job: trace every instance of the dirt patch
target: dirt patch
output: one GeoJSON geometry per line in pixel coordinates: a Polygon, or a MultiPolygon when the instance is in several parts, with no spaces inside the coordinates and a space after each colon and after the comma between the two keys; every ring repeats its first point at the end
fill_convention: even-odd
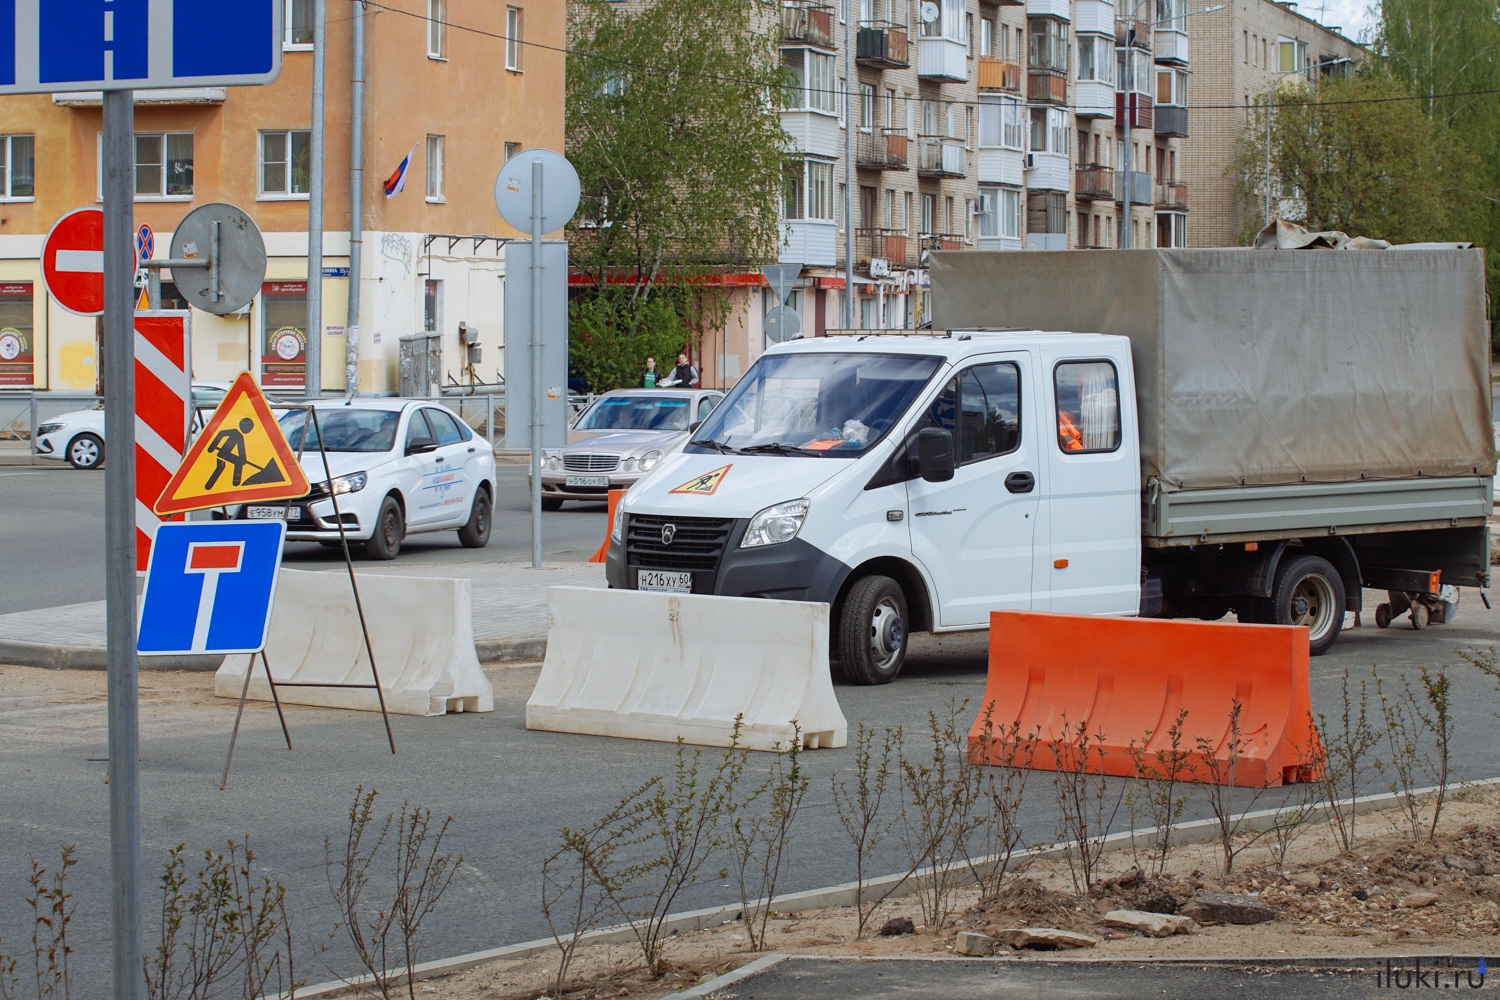
{"type": "MultiPolygon", "coordinates": [[[[1075,953],[1097,958],[1142,959],[1155,957],[1475,953],[1500,951],[1500,809],[1492,792],[1449,803],[1435,841],[1414,842],[1392,825],[1400,820],[1395,812],[1363,816],[1354,854],[1340,854],[1328,827],[1313,827],[1294,845],[1285,872],[1268,863],[1268,849],[1252,843],[1239,855],[1233,875],[1218,874],[1218,845],[1185,845],[1174,849],[1165,874],[1148,878],[1142,872],[1146,859],[1125,848],[1105,855],[1103,880],[1091,897],[1075,899],[1066,867],[1059,862],[1035,862],[1010,878],[999,892],[984,900],[973,886],[955,890],[948,924],[938,933],[924,927],[915,896],[892,900],[880,909],[863,938],[855,940],[856,916],[848,906],[772,916],[766,950],[833,956],[952,956],[958,931],[1038,925],[1088,933],[1101,940],[1098,946],[1075,953]],[[1153,939],[1098,923],[1107,911],[1126,908],[1176,913],[1196,893],[1221,892],[1254,897],[1281,910],[1277,919],[1257,925],[1198,927],[1189,935],[1153,939]],[[920,927],[916,934],[882,938],[877,931],[888,918],[910,917],[920,927]]],[[[754,960],[742,923],[735,922],[674,936],[666,952],[673,968],[664,979],[651,980],[640,967],[640,950],[625,944],[590,946],[576,956],[565,995],[574,1000],[610,997],[660,998],[754,960]]],[[[555,951],[534,958],[496,963],[419,984],[419,995],[445,1000],[531,1000],[548,994],[557,967],[555,951]]]]}

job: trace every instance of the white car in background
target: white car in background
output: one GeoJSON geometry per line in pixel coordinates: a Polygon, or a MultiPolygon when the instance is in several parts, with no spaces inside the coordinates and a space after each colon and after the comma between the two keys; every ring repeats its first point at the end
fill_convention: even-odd
{"type": "MultiPolygon", "coordinates": [[[[39,458],[66,460],[77,469],[95,469],[103,464],[105,453],[105,412],[101,404],[93,408],[69,412],[42,422],[38,427],[34,451],[39,458]]],[[[196,412],[195,426],[199,426],[224,397],[232,383],[210,381],[196,382],[192,383],[192,404],[196,412]]]]}
{"type": "Polygon", "coordinates": [[[323,440],[321,450],[317,433],[303,434],[309,422],[305,407],[287,411],[278,419],[292,449],[301,451],[301,465],[311,485],[310,493],[298,500],[242,504],[230,512],[234,519],[286,519],[288,540],[338,544],[340,519],[347,541],[362,543],[368,559],[395,559],[407,534],[455,530],[463,547],[485,547],[491,534],[496,482],[494,450],[452,411],[441,405],[403,399],[326,400],[315,404],[323,440]],[[322,450],[327,451],[327,469],[322,461],[322,450]]]}

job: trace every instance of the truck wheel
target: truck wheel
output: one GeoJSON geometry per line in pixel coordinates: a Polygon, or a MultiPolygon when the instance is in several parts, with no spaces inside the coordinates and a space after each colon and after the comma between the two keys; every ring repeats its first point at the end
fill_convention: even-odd
{"type": "Polygon", "coordinates": [[[1426,605],[1419,603],[1415,603],[1411,610],[1410,617],[1412,628],[1416,630],[1422,630],[1426,628],[1429,623],[1430,617],[1430,613],[1426,605]]]}
{"type": "Polygon", "coordinates": [[[372,560],[392,560],[399,553],[405,532],[405,526],[400,507],[395,498],[387,497],[382,504],[371,536],[365,545],[365,555],[372,560]]]}
{"type": "Polygon", "coordinates": [[[1384,629],[1389,627],[1393,619],[1391,607],[1388,603],[1380,603],[1375,610],[1375,622],[1378,628],[1384,629]]]}
{"type": "Polygon", "coordinates": [[[486,546],[490,537],[492,520],[490,498],[484,490],[478,490],[474,499],[469,520],[457,532],[461,545],[467,548],[478,548],[486,546]]]}
{"type": "Polygon", "coordinates": [[[1320,655],[1328,650],[1336,640],[1342,627],[1345,609],[1343,584],[1338,572],[1328,561],[1316,556],[1305,555],[1286,562],[1278,569],[1270,603],[1271,624],[1298,625],[1309,628],[1309,650],[1311,655],[1320,655]]]}
{"type": "Polygon", "coordinates": [[[870,685],[888,683],[896,677],[902,667],[907,646],[907,603],[901,586],[889,577],[875,575],[859,579],[847,594],[840,617],[838,632],[839,658],[843,675],[849,682],[870,685]]]}

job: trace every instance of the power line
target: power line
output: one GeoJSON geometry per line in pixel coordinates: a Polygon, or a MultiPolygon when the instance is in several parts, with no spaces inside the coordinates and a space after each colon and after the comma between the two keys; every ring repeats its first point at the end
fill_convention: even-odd
{"type": "MultiPolygon", "coordinates": [[[[708,73],[683,71],[678,67],[658,65],[581,51],[567,46],[553,46],[446,20],[437,20],[444,26],[502,42],[511,42],[545,51],[597,61],[646,72],[684,75],[715,82],[757,86],[777,87],[765,81],[708,73]]],[[[1272,105],[1277,108],[1328,107],[1438,100],[1500,94],[1499,88],[1429,95],[1409,95],[1327,101],[1277,101],[1272,105]]],[[[1030,104],[1015,95],[995,94],[997,101],[978,101],[943,99],[935,100],[906,95],[893,98],[877,94],[879,101],[897,100],[904,104],[923,103],[978,108],[1008,101],[1018,102],[1027,107],[1046,107],[1077,112],[1097,112],[1113,109],[1114,105],[1030,104]]],[[[407,10],[374,0],[354,0],[370,8],[403,15],[427,22],[435,20],[420,13],[407,10]]],[[[852,94],[852,85],[844,88],[818,88],[797,84],[779,88],[809,94],[831,94],[836,98],[852,94]]],[[[1187,105],[1189,111],[1244,111],[1264,108],[1264,104],[1230,104],[1226,105],[1187,105]]],[[[328,23],[339,23],[353,18],[337,18],[328,23]]]]}

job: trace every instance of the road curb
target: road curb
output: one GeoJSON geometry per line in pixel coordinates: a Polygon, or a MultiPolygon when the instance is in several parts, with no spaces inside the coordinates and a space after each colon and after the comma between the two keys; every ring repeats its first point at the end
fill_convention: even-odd
{"type": "MultiPolygon", "coordinates": [[[[107,667],[107,650],[102,647],[42,643],[19,640],[0,639],[0,664],[36,668],[104,671],[107,667]]],[[[475,651],[481,665],[527,662],[544,659],[547,642],[545,637],[475,641],[475,651]]],[[[188,655],[184,656],[145,656],[137,658],[141,670],[177,670],[201,672],[215,671],[222,665],[223,655],[188,655]]]]}

